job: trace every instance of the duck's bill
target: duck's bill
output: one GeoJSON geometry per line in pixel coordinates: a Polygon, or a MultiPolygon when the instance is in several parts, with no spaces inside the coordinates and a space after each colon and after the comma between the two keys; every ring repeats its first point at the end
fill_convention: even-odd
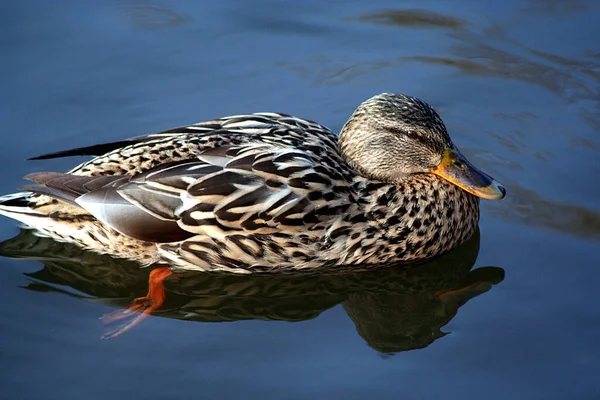
{"type": "Polygon", "coordinates": [[[474,166],[455,148],[451,149],[446,149],[444,156],[440,164],[435,167],[431,168],[431,172],[445,179],[466,191],[481,198],[495,200],[501,199],[505,196],[506,192],[504,187],[491,177],[478,169],[474,166]]]}

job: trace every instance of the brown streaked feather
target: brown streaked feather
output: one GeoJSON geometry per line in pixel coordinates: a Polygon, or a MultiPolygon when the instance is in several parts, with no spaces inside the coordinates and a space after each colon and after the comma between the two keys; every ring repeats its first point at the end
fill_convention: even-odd
{"type": "MultiPolygon", "coordinates": [[[[181,229],[173,219],[160,218],[156,217],[157,212],[151,213],[147,211],[148,207],[140,208],[118,192],[122,188],[131,195],[134,191],[131,187],[128,176],[99,177],[81,176],[50,172],[29,174],[27,178],[37,183],[36,185],[29,185],[24,188],[38,194],[43,194],[64,201],[82,208],[114,229],[124,234],[137,239],[154,242],[170,242],[182,240],[192,235],[181,229]]],[[[167,203],[164,195],[160,202],[167,203]]],[[[182,203],[177,197],[178,202],[175,208],[182,203]]],[[[156,190],[153,199],[156,203],[156,190]]]]}
{"type": "Polygon", "coordinates": [[[330,192],[330,202],[335,200],[332,181],[315,171],[317,159],[304,152],[266,144],[247,146],[225,146],[200,152],[195,159],[163,164],[139,174],[108,176],[89,176],[46,172],[31,174],[27,178],[37,183],[26,188],[36,193],[43,194],[77,205],[117,231],[138,239],[156,242],[170,242],[210,231],[236,231],[260,233],[274,232],[283,228],[297,230],[302,226],[308,227],[328,218],[324,200],[309,200],[307,196],[312,191],[330,192]],[[322,212],[314,212],[320,207],[322,212]]]}
{"type": "Polygon", "coordinates": [[[25,190],[40,194],[43,194],[51,196],[77,206],[76,199],[84,194],[101,188],[106,185],[124,179],[120,176],[104,176],[100,177],[78,176],[69,174],[52,172],[40,172],[29,174],[23,178],[35,182],[37,185],[26,185],[21,187],[21,190],[25,190]]]}

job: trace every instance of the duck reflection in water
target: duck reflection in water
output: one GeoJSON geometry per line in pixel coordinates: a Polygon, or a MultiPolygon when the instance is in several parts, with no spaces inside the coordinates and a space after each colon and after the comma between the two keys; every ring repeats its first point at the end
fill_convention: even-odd
{"type": "MultiPolygon", "coordinates": [[[[165,280],[166,302],[153,315],[170,318],[203,322],[221,322],[254,319],[267,320],[300,321],[314,318],[327,309],[341,304],[355,324],[358,332],[373,349],[383,353],[392,353],[425,347],[446,334],[441,328],[453,318],[461,306],[503,280],[504,270],[497,267],[483,267],[472,270],[479,250],[479,236],[478,231],[470,240],[454,250],[431,261],[407,268],[398,266],[360,271],[353,267],[352,271],[319,271],[319,273],[259,274],[248,276],[213,273],[187,273],[172,275],[165,280]]],[[[83,250],[79,247],[36,236],[31,230],[23,230],[18,236],[0,244],[0,256],[38,260],[45,265],[40,271],[26,274],[33,280],[26,288],[30,290],[60,292],[83,299],[103,303],[120,309],[103,317],[106,338],[122,333],[124,323],[128,327],[132,319],[144,314],[131,313],[129,309],[132,295],[142,295],[146,291],[150,269],[141,269],[137,263],[83,250]],[[63,290],[59,286],[71,287],[73,291],[63,290]]]]}

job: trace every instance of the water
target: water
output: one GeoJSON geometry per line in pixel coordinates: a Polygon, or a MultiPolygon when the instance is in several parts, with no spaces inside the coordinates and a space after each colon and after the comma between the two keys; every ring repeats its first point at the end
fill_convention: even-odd
{"type": "MultiPolygon", "coordinates": [[[[274,398],[278,399],[375,398],[600,399],[600,315],[598,300],[600,221],[600,138],[600,6],[592,0],[458,1],[330,1],[179,2],[122,0],[49,2],[28,0],[0,4],[2,62],[0,67],[3,168],[0,193],[12,193],[26,173],[42,170],[66,170],[75,160],[23,161],[28,157],[50,151],[121,139],[204,119],[243,112],[274,110],[314,119],[338,131],[357,104],[377,92],[394,91],[420,96],[441,111],[453,138],[470,160],[508,187],[505,201],[482,203],[481,237],[443,259],[416,272],[391,271],[341,277],[224,279],[193,278],[170,282],[168,302],[160,313],[119,338],[101,341],[102,325],[98,318],[143,293],[146,273],[129,264],[81,254],[75,250],[25,238],[15,244],[22,254],[42,248],[49,254],[46,265],[36,260],[1,259],[0,300],[0,398],[274,398]]],[[[14,221],[0,220],[0,238],[6,240],[20,233],[14,221]]]]}

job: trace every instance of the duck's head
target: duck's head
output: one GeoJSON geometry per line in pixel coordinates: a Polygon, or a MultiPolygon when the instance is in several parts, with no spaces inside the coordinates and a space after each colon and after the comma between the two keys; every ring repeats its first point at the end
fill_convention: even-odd
{"type": "Polygon", "coordinates": [[[363,174],[367,177],[392,183],[401,181],[411,174],[420,173],[430,173],[440,176],[464,190],[479,197],[487,199],[502,199],[507,191],[497,181],[474,166],[462,155],[452,141],[441,118],[428,104],[416,98],[399,94],[384,93],[373,97],[362,103],[353,114],[340,133],[340,148],[345,157],[363,174]]]}

